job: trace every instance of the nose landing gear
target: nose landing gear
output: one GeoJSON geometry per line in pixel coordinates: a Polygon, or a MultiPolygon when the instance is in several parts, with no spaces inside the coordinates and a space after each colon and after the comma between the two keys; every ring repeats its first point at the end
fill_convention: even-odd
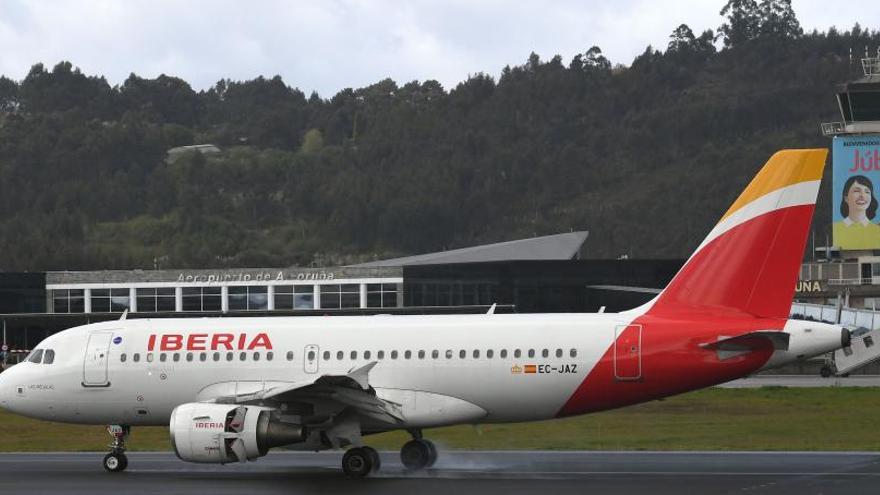
{"type": "Polygon", "coordinates": [[[124,453],[125,451],[125,439],[130,435],[130,426],[126,425],[109,425],[107,428],[108,433],[113,437],[113,442],[109,445],[110,451],[103,459],[103,468],[109,472],[120,472],[126,470],[128,463],[127,457],[124,453]]]}

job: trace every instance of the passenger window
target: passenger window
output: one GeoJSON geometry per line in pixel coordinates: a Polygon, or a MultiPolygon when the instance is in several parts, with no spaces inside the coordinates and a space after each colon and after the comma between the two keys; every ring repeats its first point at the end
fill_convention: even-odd
{"type": "Polygon", "coordinates": [[[28,362],[36,363],[40,363],[42,359],[43,354],[43,350],[41,349],[37,349],[30,354],[27,359],[28,362]]]}
{"type": "Polygon", "coordinates": [[[396,350],[392,350],[390,355],[392,360],[396,360],[398,356],[398,351],[396,350]]]}
{"type": "Polygon", "coordinates": [[[507,355],[508,353],[506,349],[502,349],[500,352],[500,357],[503,358],[507,358],[507,355]]]}
{"type": "Polygon", "coordinates": [[[55,354],[54,350],[50,349],[47,349],[44,354],[42,364],[52,364],[54,361],[55,354]]]}
{"type": "MultiPolygon", "coordinates": [[[[288,361],[292,361],[294,357],[294,355],[293,351],[288,351],[286,354],[286,358],[288,361]]],[[[314,360],[314,352],[310,350],[309,355],[309,360],[314,360]]]]}
{"type": "Polygon", "coordinates": [[[573,348],[570,351],[570,357],[575,358],[577,355],[577,350],[573,348]]]}
{"type": "Polygon", "coordinates": [[[364,351],[364,359],[369,360],[371,356],[371,351],[367,350],[368,351],[364,351]]]}
{"type": "Polygon", "coordinates": [[[478,359],[480,356],[480,351],[475,349],[474,351],[473,349],[473,357],[474,359],[478,359]]]}
{"type": "Polygon", "coordinates": [[[229,362],[231,362],[234,358],[234,353],[232,352],[227,352],[226,356],[226,360],[229,362]]]}
{"type": "Polygon", "coordinates": [[[146,361],[150,363],[153,362],[153,353],[147,353],[146,356],[146,361]]]}
{"type": "Polygon", "coordinates": [[[520,349],[515,349],[514,352],[514,357],[516,358],[520,358],[522,354],[520,349]]]}
{"type": "Polygon", "coordinates": [[[323,359],[324,361],[328,361],[330,358],[330,352],[328,351],[324,351],[323,355],[323,359]]]}
{"type": "Polygon", "coordinates": [[[357,351],[351,351],[350,355],[350,359],[352,360],[356,360],[358,355],[357,351]]]}
{"type": "Polygon", "coordinates": [[[410,350],[406,350],[404,354],[404,358],[408,360],[409,358],[410,360],[412,356],[412,352],[410,350]]]}
{"type": "Polygon", "coordinates": [[[425,351],[423,350],[419,350],[418,353],[418,358],[420,359],[424,359],[425,357],[425,351]]]}
{"type": "Polygon", "coordinates": [[[557,358],[561,358],[563,355],[563,350],[561,349],[557,349],[556,352],[556,356],[557,358]]]}
{"type": "Polygon", "coordinates": [[[160,363],[161,362],[165,362],[167,359],[167,354],[163,353],[162,352],[159,356],[160,363]]]}
{"type": "Polygon", "coordinates": [[[122,353],[120,356],[120,362],[125,363],[127,359],[127,357],[125,353],[122,353]]]}
{"type": "Polygon", "coordinates": [[[178,353],[174,353],[172,358],[173,362],[179,362],[180,358],[180,354],[178,353]]]}
{"type": "Polygon", "coordinates": [[[337,360],[342,360],[344,355],[343,351],[338,351],[337,354],[337,360]]]}
{"type": "Polygon", "coordinates": [[[488,359],[492,359],[494,355],[494,351],[490,349],[486,351],[486,356],[488,359]]]}
{"type": "Polygon", "coordinates": [[[213,352],[213,361],[218,362],[216,361],[220,361],[220,357],[221,357],[219,352],[215,352],[214,354],[213,352]]]}
{"type": "Polygon", "coordinates": [[[529,349],[528,352],[528,357],[533,358],[535,355],[535,350],[533,349],[529,349]]]}
{"type": "Polygon", "coordinates": [[[460,359],[462,359],[466,358],[466,350],[462,350],[464,349],[460,350],[459,355],[460,359]]]}
{"type": "Polygon", "coordinates": [[[274,353],[271,351],[270,351],[266,353],[266,360],[268,361],[272,361],[274,357],[274,353]]]}
{"type": "Polygon", "coordinates": [[[385,352],[383,351],[385,350],[379,350],[377,353],[377,358],[380,360],[384,359],[385,352]]]}
{"type": "Polygon", "coordinates": [[[200,352],[199,359],[202,363],[203,362],[207,360],[207,353],[203,352],[201,354],[200,352]]]}
{"type": "Polygon", "coordinates": [[[453,351],[451,350],[446,350],[445,355],[447,359],[451,359],[453,356],[453,351]]]}
{"type": "Polygon", "coordinates": [[[186,361],[188,362],[192,362],[193,360],[193,353],[189,352],[186,355],[186,361]]]}
{"type": "Polygon", "coordinates": [[[138,362],[140,361],[140,357],[139,353],[135,353],[134,355],[133,353],[133,362],[138,362]]]}
{"type": "Polygon", "coordinates": [[[543,349],[542,352],[542,357],[547,358],[549,355],[549,350],[547,349],[543,349]]]}
{"type": "Polygon", "coordinates": [[[432,353],[432,357],[433,359],[437,359],[439,356],[439,351],[437,350],[433,350],[432,353]]]}
{"type": "Polygon", "coordinates": [[[260,353],[258,352],[254,352],[253,355],[253,360],[255,361],[259,361],[260,359],[260,353]]]}
{"type": "Polygon", "coordinates": [[[240,361],[245,361],[247,356],[247,353],[245,352],[241,352],[239,357],[240,361]]]}

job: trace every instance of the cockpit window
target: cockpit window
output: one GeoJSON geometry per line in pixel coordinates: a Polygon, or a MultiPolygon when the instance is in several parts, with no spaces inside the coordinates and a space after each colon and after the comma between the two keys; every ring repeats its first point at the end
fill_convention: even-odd
{"type": "Polygon", "coordinates": [[[42,363],[45,364],[51,364],[54,362],[55,354],[54,350],[50,349],[47,349],[44,354],[42,363]]]}
{"type": "Polygon", "coordinates": [[[32,352],[27,359],[28,362],[36,363],[40,363],[42,359],[43,355],[43,349],[37,349],[32,352]]]}

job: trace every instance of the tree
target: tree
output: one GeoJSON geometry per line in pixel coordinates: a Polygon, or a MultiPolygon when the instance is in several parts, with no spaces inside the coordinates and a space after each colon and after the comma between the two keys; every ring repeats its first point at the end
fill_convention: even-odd
{"type": "Polygon", "coordinates": [[[319,129],[312,128],[305,133],[300,150],[304,153],[310,154],[320,151],[324,145],[323,135],[319,129]]]}
{"type": "Polygon", "coordinates": [[[738,46],[757,37],[760,30],[761,22],[761,12],[757,3],[755,0],[729,0],[719,13],[727,18],[727,22],[721,25],[718,30],[718,35],[723,41],[726,48],[738,46]]]}
{"type": "Polygon", "coordinates": [[[12,112],[18,107],[18,85],[10,79],[0,75],[0,112],[12,112]]]}
{"type": "Polygon", "coordinates": [[[584,54],[583,61],[585,68],[590,68],[604,70],[609,70],[611,67],[611,62],[602,54],[602,50],[597,46],[593,46],[584,54]]]}
{"type": "Polygon", "coordinates": [[[670,40],[668,44],[667,51],[676,52],[688,51],[694,47],[696,39],[694,34],[690,27],[685,24],[680,24],[673,32],[670,36],[670,40]]]}
{"type": "Polygon", "coordinates": [[[759,7],[760,15],[760,24],[759,35],[776,39],[793,39],[803,34],[803,31],[795,14],[791,4],[791,0],[762,0],[759,7]]]}

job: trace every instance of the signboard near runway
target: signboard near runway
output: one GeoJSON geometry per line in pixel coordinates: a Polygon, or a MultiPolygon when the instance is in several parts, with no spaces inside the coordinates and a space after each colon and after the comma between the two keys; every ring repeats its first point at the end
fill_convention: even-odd
{"type": "Polygon", "coordinates": [[[872,136],[838,136],[833,139],[833,188],[832,207],[833,237],[834,245],[844,250],[873,249],[880,249],[880,214],[878,214],[878,201],[876,194],[880,185],[880,135],[872,136]]]}

